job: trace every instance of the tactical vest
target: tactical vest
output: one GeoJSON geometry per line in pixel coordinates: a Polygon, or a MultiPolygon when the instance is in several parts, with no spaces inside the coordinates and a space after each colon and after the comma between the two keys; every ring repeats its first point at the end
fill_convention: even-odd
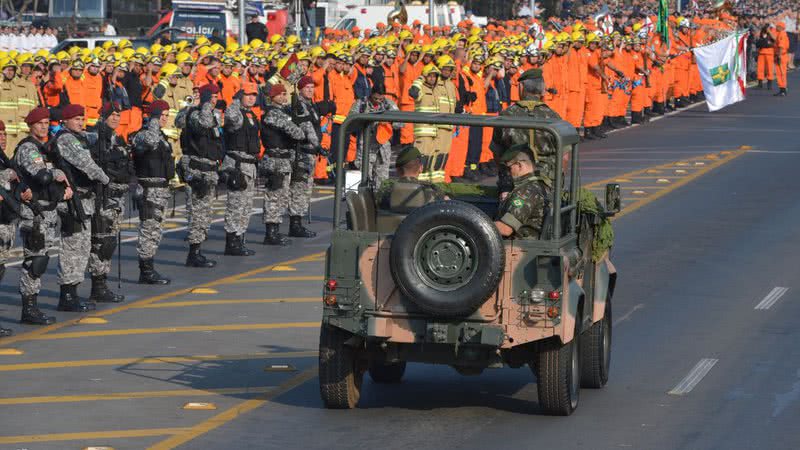
{"type": "MultiPolygon", "coordinates": [[[[113,132],[105,123],[99,122],[97,126],[97,132],[98,138],[96,143],[91,147],[92,157],[97,164],[103,169],[109,177],[112,183],[121,184],[128,184],[131,178],[128,168],[128,164],[129,158],[127,153],[121,145],[113,145],[111,139],[113,132]]],[[[119,142],[115,139],[114,142],[119,142]]]]}
{"type": "MultiPolygon", "coordinates": [[[[264,132],[262,136],[262,140],[267,153],[273,150],[281,150],[294,149],[296,141],[293,139],[282,130],[268,125],[270,124],[266,122],[264,123],[270,128],[264,132]]],[[[271,110],[276,109],[282,109],[270,104],[265,110],[264,117],[266,118],[271,110]]]]}
{"type": "Polygon", "coordinates": [[[62,136],[66,134],[71,134],[76,137],[82,146],[88,150],[90,146],[86,138],[67,129],[63,129],[57,134],[53,140],[53,162],[55,166],[65,172],[68,172],[71,176],[71,183],[76,187],[86,191],[92,189],[95,185],[95,181],[91,180],[85,173],[73,165],[61,156],[61,146],[60,141],[62,136]]]}
{"type": "MultiPolygon", "coordinates": [[[[36,180],[35,174],[29,174],[24,170],[17,170],[18,175],[25,185],[27,185],[32,191],[37,201],[47,203],[42,209],[51,210],[55,208],[58,202],[63,199],[65,188],[62,183],[52,182],[46,185],[42,184],[36,180]]],[[[46,144],[39,141],[32,136],[28,136],[19,143],[15,149],[14,156],[16,160],[16,154],[19,148],[24,144],[30,143],[36,146],[38,152],[46,163],[53,160],[48,152],[46,144]]]]}
{"type": "Polygon", "coordinates": [[[259,124],[258,119],[251,110],[243,111],[243,122],[242,127],[234,132],[230,132],[226,131],[225,136],[225,142],[228,150],[246,153],[252,155],[258,155],[260,151],[259,132],[259,124]]]}
{"type": "Polygon", "coordinates": [[[175,167],[171,145],[167,141],[165,136],[161,132],[161,137],[156,148],[142,148],[141,143],[137,147],[134,156],[134,161],[135,171],[138,178],[159,178],[169,180],[173,178],[175,174],[175,167]]]}
{"type": "Polygon", "coordinates": [[[222,140],[220,139],[218,129],[212,128],[195,129],[188,124],[192,115],[196,112],[200,111],[200,107],[194,107],[187,113],[187,126],[184,131],[187,146],[182,148],[185,154],[215,161],[220,161],[223,156],[222,140]]]}

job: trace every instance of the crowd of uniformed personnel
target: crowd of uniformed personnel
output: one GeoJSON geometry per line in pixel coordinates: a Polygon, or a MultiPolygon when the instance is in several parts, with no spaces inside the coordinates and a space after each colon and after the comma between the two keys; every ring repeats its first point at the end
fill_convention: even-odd
{"type": "MultiPolygon", "coordinates": [[[[455,27],[422,25],[378,24],[376,30],[325,31],[319,46],[303,45],[297,36],[272,35],[268,40],[222,46],[206,39],[133,49],[129,41],[107,42],[91,51],[74,47],[59,54],[0,52],[0,119],[5,153],[0,174],[3,219],[0,228],[0,275],[18,227],[24,248],[20,291],[23,303],[22,322],[36,324],[54,322],[36,307],[41,278],[48,266],[48,250],[60,242],[59,281],[61,288],[59,311],[93,310],[95,302],[120,302],[124,298],[110,290],[106,283],[129,188],[139,213],[139,283],[169,284],[153,267],[166,206],[175,186],[186,187],[189,221],[187,267],[214,267],[200,250],[209,233],[213,196],[220,182],[227,184],[225,255],[248,256],[255,253],[244,242],[257,180],[264,180],[264,245],[288,245],[287,236],[279,231],[283,216],[288,212],[290,237],[314,237],[302,224],[315,178],[322,183],[332,177],[330,156],[344,120],[350,113],[395,110],[483,115],[524,114],[567,120],[589,139],[604,138],[606,130],[628,126],[627,112],[635,124],[702,99],[702,86],[690,49],[717,39],[738,26],[737,18],[725,11],[710,10],[692,17],[670,16],[667,34],[655,32],[655,18],[643,14],[623,24],[590,17],[571,21],[524,19],[478,26],[464,20],[455,27]],[[93,282],[89,301],[80,300],[76,290],[88,269],[93,282]],[[521,80],[523,73],[532,80],[528,96],[521,80]]],[[[372,179],[376,186],[388,177],[393,145],[412,145],[420,151],[424,177],[432,181],[471,180],[500,174],[500,180],[509,179],[502,151],[530,138],[475,128],[420,124],[376,124],[372,133],[351,135],[344,159],[349,167],[358,168],[363,152],[368,152],[372,179]]],[[[779,86],[784,92],[788,45],[778,24],[776,33],[768,29],[778,61],[779,86]]],[[[537,169],[546,171],[555,155],[545,139],[535,143],[537,169]]]]}

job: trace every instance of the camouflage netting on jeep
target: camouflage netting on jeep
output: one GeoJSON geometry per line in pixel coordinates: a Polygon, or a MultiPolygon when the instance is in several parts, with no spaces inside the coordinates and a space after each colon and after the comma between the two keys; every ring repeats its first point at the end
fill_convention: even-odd
{"type": "Polygon", "coordinates": [[[592,249],[592,258],[595,263],[602,257],[604,253],[612,248],[614,241],[614,232],[609,219],[601,215],[604,210],[603,206],[594,194],[586,188],[579,189],[578,207],[580,212],[596,215],[600,217],[600,223],[595,228],[592,249]]]}

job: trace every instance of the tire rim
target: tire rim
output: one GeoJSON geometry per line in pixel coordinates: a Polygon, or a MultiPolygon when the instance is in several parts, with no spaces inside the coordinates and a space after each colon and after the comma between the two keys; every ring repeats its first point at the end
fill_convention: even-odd
{"type": "Polygon", "coordinates": [[[415,267],[422,282],[431,288],[442,291],[451,291],[456,290],[468,284],[476,272],[478,261],[475,241],[460,228],[450,225],[442,225],[429,230],[418,240],[413,253],[415,267]]]}
{"type": "Polygon", "coordinates": [[[579,358],[577,340],[577,335],[571,343],[571,373],[569,390],[570,396],[570,405],[572,410],[577,408],[580,385],[580,375],[579,358]]]}

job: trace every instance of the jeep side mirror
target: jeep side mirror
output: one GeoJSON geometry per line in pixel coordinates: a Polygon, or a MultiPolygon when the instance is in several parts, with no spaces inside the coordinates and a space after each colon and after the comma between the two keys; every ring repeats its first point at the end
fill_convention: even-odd
{"type": "Polygon", "coordinates": [[[606,213],[608,216],[612,216],[620,212],[621,208],[621,203],[620,184],[607,184],[605,192],[605,203],[606,213]]]}

